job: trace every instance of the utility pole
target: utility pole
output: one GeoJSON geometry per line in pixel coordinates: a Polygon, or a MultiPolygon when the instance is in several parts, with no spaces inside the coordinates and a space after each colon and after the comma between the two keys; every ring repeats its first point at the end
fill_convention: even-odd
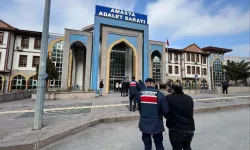
{"type": "Polygon", "coordinates": [[[44,92],[46,84],[45,85],[46,67],[47,50],[48,46],[49,26],[50,10],[51,0],[45,0],[44,18],[43,23],[42,42],[40,56],[40,60],[38,78],[37,95],[36,100],[36,104],[34,122],[34,129],[41,129],[42,127],[43,112],[44,102],[44,92]]]}

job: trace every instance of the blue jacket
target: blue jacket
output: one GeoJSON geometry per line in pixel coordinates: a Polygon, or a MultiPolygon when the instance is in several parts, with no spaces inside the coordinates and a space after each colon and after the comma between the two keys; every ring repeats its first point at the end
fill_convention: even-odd
{"type": "Polygon", "coordinates": [[[163,116],[166,117],[169,111],[168,101],[166,99],[165,95],[153,87],[147,87],[146,89],[142,90],[137,94],[136,99],[138,103],[140,115],[139,127],[141,132],[148,134],[157,134],[165,131],[163,123],[163,116]]]}
{"type": "Polygon", "coordinates": [[[134,96],[136,96],[138,91],[140,90],[139,85],[136,81],[132,80],[129,85],[129,95],[134,96]]]}
{"type": "Polygon", "coordinates": [[[146,88],[145,84],[141,81],[141,83],[139,80],[139,86],[140,90],[144,90],[146,88]]]}

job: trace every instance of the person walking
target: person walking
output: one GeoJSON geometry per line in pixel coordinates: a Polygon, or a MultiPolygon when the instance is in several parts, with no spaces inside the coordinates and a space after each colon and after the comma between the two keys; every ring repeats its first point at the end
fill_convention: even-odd
{"type": "Polygon", "coordinates": [[[116,88],[115,92],[118,92],[119,84],[117,81],[115,87],[116,88]]]}
{"type": "Polygon", "coordinates": [[[126,90],[126,96],[128,96],[129,89],[130,87],[130,83],[128,79],[126,82],[127,83],[126,90]]]}
{"type": "Polygon", "coordinates": [[[119,89],[122,97],[122,92],[123,94],[122,89],[122,85],[123,81],[121,81],[119,85],[119,89]]]}
{"type": "Polygon", "coordinates": [[[136,109],[136,98],[137,92],[138,92],[140,88],[139,89],[139,84],[135,81],[135,77],[133,75],[132,80],[133,81],[129,82],[129,100],[130,104],[129,102],[130,106],[130,111],[132,111],[132,102],[133,104],[133,111],[137,110],[136,109]]]}
{"type": "Polygon", "coordinates": [[[143,81],[141,80],[139,80],[139,86],[140,90],[144,90],[146,87],[143,81]]]}
{"type": "Polygon", "coordinates": [[[226,94],[228,94],[228,90],[229,84],[225,79],[222,83],[222,85],[223,95],[226,91],[226,94]]]}
{"type": "Polygon", "coordinates": [[[102,78],[99,84],[99,96],[102,96],[102,91],[104,86],[103,81],[103,80],[102,78]]]}
{"type": "Polygon", "coordinates": [[[140,115],[139,128],[142,133],[142,141],[144,142],[145,150],[151,150],[152,148],[152,137],[153,137],[156,149],[157,150],[164,150],[163,141],[163,137],[162,132],[164,132],[165,131],[163,123],[163,116],[166,117],[169,111],[168,103],[163,93],[162,93],[158,90],[154,88],[155,84],[154,80],[152,78],[148,78],[145,80],[146,86],[146,88],[137,93],[136,100],[138,101],[139,111],[140,115]]]}
{"type": "Polygon", "coordinates": [[[189,96],[183,93],[182,88],[182,86],[178,84],[172,84],[173,94],[169,95],[166,96],[167,99],[169,103],[169,109],[170,107],[169,113],[167,116],[166,126],[168,127],[169,131],[169,136],[170,142],[173,148],[173,150],[192,150],[191,147],[191,142],[194,135],[195,127],[195,125],[193,115],[194,103],[192,97],[189,96]]]}
{"type": "Polygon", "coordinates": [[[122,85],[122,95],[124,98],[126,93],[127,87],[127,83],[125,79],[124,78],[122,85]]]}

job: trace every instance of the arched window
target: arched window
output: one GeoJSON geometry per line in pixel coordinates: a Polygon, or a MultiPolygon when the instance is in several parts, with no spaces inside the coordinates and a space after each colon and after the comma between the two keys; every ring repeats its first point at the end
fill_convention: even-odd
{"type": "Polygon", "coordinates": [[[196,80],[192,80],[192,82],[191,87],[194,88],[196,87],[196,80]]]}
{"type": "Polygon", "coordinates": [[[177,79],[175,82],[175,84],[177,84],[181,85],[181,81],[177,79]]]}
{"type": "Polygon", "coordinates": [[[191,81],[187,80],[185,82],[185,88],[190,88],[190,82],[191,81]]]}
{"type": "Polygon", "coordinates": [[[26,80],[25,79],[22,75],[18,75],[14,77],[11,82],[12,88],[12,90],[25,90],[26,86],[26,80]]]}
{"type": "Polygon", "coordinates": [[[50,83],[50,87],[60,88],[61,86],[61,81],[62,71],[63,55],[63,48],[64,42],[62,41],[58,41],[60,42],[56,42],[53,46],[52,57],[52,61],[55,65],[57,72],[58,70],[59,76],[58,80],[51,80],[50,83]]]}
{"type": "Polygon", "coordinates": [[[214,86],[221,86],[222,80],[223,82],[224,76],[222,67],[222,63],[221,60],[217,58],[213,63],[213,76],[214,86]]]}
{"type": "Polygon", "coordinates": [[[152,66],[152,71],[153,79],[154,79],[156,83],[160,83],[162,82],[161,79],[161,71],[162,73],[161,68],[162,68],[161,65],[161,53],[157,50],[156,50],[151,54],[152,66]]]}
{"type": "Polygon", "coordinates": [[[36,80],[35,76],[33,76],[29,78],[28,83],[28,89],[36,89],[37,85],[37,78],[36,80]]]}

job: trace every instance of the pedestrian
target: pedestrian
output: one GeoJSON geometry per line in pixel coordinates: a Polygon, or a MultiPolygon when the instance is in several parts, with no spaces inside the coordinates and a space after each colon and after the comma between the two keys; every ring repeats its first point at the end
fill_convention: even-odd
{"type": "Polygon", "coordinates": [[[146,87],[143,81],[141,80],[139,80],[139,86],[140,90],[144,90],[146,87]]]}
{"type": "Polygon", "coordinates": [[[169,113],[167,117],[166,126],[168,127],[169,131],[169,136],[170,142],[173,148],[173,150],[192,150],[191,147],[191,142],[194,135],[195,127],[194,121],[193,114],[194,103],[192,97],[189,96],[183,93],[181,84],[172,84],[173,94],[169,95],[166,96],[167,99],[169,103],[169,107],[170,109],[169,113]]]}
{"type": "Polygon", "coordinates": [[[139,84],[135,81],[135,77],[133,75],[132,80],[129,84],[129,100],[130,104],[129,102],[130,106],[130,111],[132,111],[132,102],[133,104],[133,111],[137,110],[136,109],[136,96],[140,88],[139,89],[139,84]]]}
{"type": "Polygon", "coordinates": [[[147,78],[145,81],[146,85],[145,89],[138,92],[136,99],[138,102],[139,109],[140,115],[139,128],[142,133],[142,139],[144,143],[145,149],[146,150],[151,150],[152,148],[152,138],[150,137],[153,137],[156,149],[157,150],[164,150],[163,141],[163,137],[162,133],[165,131],[163,123],[163,116],[166,117],[168,113],[169,109],[167,100],[163,93],[162,93],[158,90],[154,88],[155,84],[154,80],[151,78],[147,78]]]}
{"type": "Polygon", "coordinates": [[[99,96],[102,96],[102,91],[104,86],[103,81],[103,80],[102,78],[99,84],[99,96]]]}
{"type": "Polygon", "coordinates": [[[155,84],[155,89],[159,90],[158,89],[158,86],[159,85],[155,84]]]}
{"type": "Polygon", "coordinates": [[[121,81],[119,85],[119,89],[120,89],[121,96],[123,96],[123,91],[122,84],[123,86],[123,81],[121,81]]]}
{"type": "Polygon", "coordinates": [[[127,83],[125,79],[123,80],[122,89],[122,96],[124,97],[126,95],[127,87],[127,83]]]}
{"type": "Polygon", "coordinates": [[[126,96],[128,96],[128,95],[130,84],[129,80],[127,80],[126,83],[127,83],[126,92],[126,96]]]}
{"type": "Polygon", "coordinates": [[[116,88],[116,92],[118,92],[119,84],[117,81],[115,86],[116,88]]]}
{"type": "Polygon", "coordinates": [[[228,94],[228,90],[229,84],[225,79],[222,83],[222,85],[223,95],[226,91],[226,94],[228,94]]]}

